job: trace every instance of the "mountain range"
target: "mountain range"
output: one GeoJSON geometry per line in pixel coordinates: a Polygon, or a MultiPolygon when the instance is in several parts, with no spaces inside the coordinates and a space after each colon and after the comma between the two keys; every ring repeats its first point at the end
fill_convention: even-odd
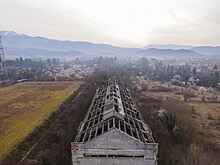
{"type": "Polygon", "coordinates": [[[89,42],[77,41],[63,41],[54,39],[50,39],[42,37],[34,37],[27,35],[23,34],[19,34],[15,32],[11,31],[0,31],[0,35],[2,36],[2,40],[6,56],[11,57],[30,57],[28,58],[35,57],[33,58],[40,57],[69,57],[73,55],[80,56],[141,56],[166,56],[183,57],[187,56],[191,57],[212,56],[220,56],[220,46],[215,47],[209,46],[202,46],[196,47],[189,45],[148,45],[144,47],[140,48],[129,48],[114,46],[106,44],[97,44],[89,42]]]}

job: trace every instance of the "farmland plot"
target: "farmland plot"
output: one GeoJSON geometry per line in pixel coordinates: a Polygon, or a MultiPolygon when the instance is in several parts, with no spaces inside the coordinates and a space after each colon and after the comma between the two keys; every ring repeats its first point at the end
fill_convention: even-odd
{"type": "Polygon", "coordinates": [[[22,83],[0,89],[0,160],[6,156],[14,147],[26,137],[29,133],[33,131],[35,127],[42,123],[58,106],[80,86],[81,82],[36,82],[32,83],[22,83]]]}

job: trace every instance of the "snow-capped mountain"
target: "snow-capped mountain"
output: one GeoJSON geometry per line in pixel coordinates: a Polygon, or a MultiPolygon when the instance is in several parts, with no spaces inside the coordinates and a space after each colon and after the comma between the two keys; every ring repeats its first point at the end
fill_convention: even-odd
{"type": "Polygon", "coordinates": [[[170,55],[178,57],[179,56],[183,57],[186,56],[194,56],[213,55],[220,55],[219,47],[211,47],[212,51],[208,54],[206,49],[201,49],[201,47],[196,47],[185,45],[171,45],[173,44],[167,45],[148,45],[144,47],[140,48],[127,48],[114,46],[106,44],[97,44],[89,42],[75,41],[63,41],[54,39],[50,39],[42,37],[35,37],[23,34],[19,34],[13,31],[0,31],[0,35],[2,36],[3,44],[5,48],[5,54],[9,56],[13,56],[40,57],[44,56],[45,57],[58,56],[62,57],[68,55],[69,55],[73,52],[77,52],[78,55],[83,56],[83,55],[90,56],[152,56],[170,56],[170,55]],[[219,49],[215,50],[212,49],[219,49]],[[214,52],[214,54],[211,53],[214,52]]]}
{"type": "Polygon", "coordinates": [[[3,36],[18,36],[19,34],[13,31],[0,31],[0,35],[3,36]]]}

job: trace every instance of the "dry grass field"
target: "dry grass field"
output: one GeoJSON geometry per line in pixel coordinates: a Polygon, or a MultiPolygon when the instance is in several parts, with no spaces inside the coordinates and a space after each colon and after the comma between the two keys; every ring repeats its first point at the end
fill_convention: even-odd
{"type": "Polygon", "coordinates": [[[190,88],[187,89],[180,87],[158,82],[150,82],[148,85],[148,90],[137,93],[136,95],[139,107],[141,107],[143,116],[153,129],[153,133],[156,140],[159,144],[159,164],[170,165],[186,165],[190,164],[199,165],[201,164],[206,165],[214,165],[219,164],[220,142],[220,92],[214,90],[201,93],[197,90],[190,88]],[[185,90],[193,94],[185,100],[183,99],[185,90]],[[217,96],[217,100],[212,100],[213,95],[217,96]],[[161,119],[161,115],[166,117],[161,119]],[[203,96],[206,99],[202,99],[203,96]]]}
{"type": "Polygon", "coordinates": [[[14,147],[26,137],[29,133],[33,131],[35,127],[42,123],[44,119],[48,118],[51,113],[71,94],[80,86],[81,82],[39,82],[33,83],[22,83],[7,87],[0,88],[0,160],[4,158],[14,147]]]}
{"type": "Polygon", "coordinates": [[[215,94],[217,97],[218,102],[206,101],[201,101],[202,96],[204,95],[206,99],[207,98],[211,98],[213,94],[213,93],[208,92],[204,92],[203,95],[197,91],[192,89],[191,88],[191,92],[193,92],[195,96],[191,98],[189,98],[186,102],[182,101],[180,101],[182,96],[182,95],[176,93],[181,93],[180,87],[174,86],[168,87],[167,84],[162,84],[158,82],[155,82],[150,84],[150,88],[152,88],[152,86],[157,86],[157,85],[166,87],[167,88],[172,89],[171,92],[152,92],[146,91],[148,92],[143,92],[145,95],[153,97],[157,99],[159,99],[166,104],[171,104],[174,108],[176,103],[182,105],[179,107],[185,107],[185,109],[187,109],[192,112],[190,117],[188,118],[191,118],[196,126],[197,126],[197,129],[203,133],[205,138],[212,142],[217,144],[220,145],[220,102],[219,104],[220,93],[216,91],[215,90],[215,94]]]}
{"type": "Polygon", "coordinates": [[[195,111],[192,117],[193,117],[194,121],[197,125],[199,130],[204,133],[204,138],[205,138],[214,143],[219,145],[220,147],[220,103],[214,103],[196,102],[190,102],[186,104],[191,107],[194,107],[194,111],[195,111]]]}

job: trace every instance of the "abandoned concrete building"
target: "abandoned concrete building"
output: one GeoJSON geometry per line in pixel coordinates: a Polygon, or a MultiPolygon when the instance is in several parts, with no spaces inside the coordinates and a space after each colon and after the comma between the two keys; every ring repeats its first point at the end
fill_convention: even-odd
{"type": "Polygon", "coordinates": [[[157,164],[157,160],[158,144],[154,142],[150,128],[144,121],[140,113],[134,104],[127,88],[116,80],[110,80],[105,84],[103,85],[97,90],[89,109],[84,119],[81,123],[78,129],[78,133],[75,139],[71,144],[72,159],[73,165],[153,165],[157,164]]]}

